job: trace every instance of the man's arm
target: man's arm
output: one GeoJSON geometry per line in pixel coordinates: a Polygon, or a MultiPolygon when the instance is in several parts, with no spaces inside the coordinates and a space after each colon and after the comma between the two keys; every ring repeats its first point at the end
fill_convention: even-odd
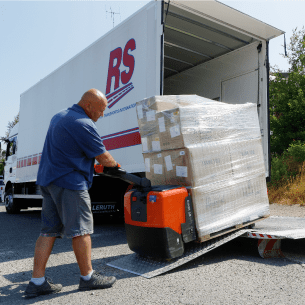
{"type": "Polygon", "coordinates": [[[95,159],[102,165],[100,169],[99,167],[98,169],[99,165],[95,165],[95,169],[96,173],[102,173],[110,176],[117,177],[121,177],[121,176],[126,174],[126,170],[123,169],[113,158],[110,153],[106,151],[106,152],[96,157],[95,159]]]}
{"type": "Polygon", "coordinates": [[[117,166],[117,163],[108,151],[106,151],[106,152],[95,157],[95,158],[99,163],[100,164],[107,167],[113,167],[117,166]]]}

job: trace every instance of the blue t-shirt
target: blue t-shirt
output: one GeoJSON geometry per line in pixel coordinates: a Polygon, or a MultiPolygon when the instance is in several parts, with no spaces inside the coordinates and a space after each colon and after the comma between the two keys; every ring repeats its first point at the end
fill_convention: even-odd
{"type": "Polygon", "coordinates": [[[47,186],[52,183],[57,186],[73,190],[85,190],[91,187],[93,179],[95,157],[106,152],[106,150],[99,135],[95,124],[86,114],[82,107],[74,103],[73,106],[58,113],[51,120],[45,141],[37,178],[37,184],[43,186],[47,186]]]}

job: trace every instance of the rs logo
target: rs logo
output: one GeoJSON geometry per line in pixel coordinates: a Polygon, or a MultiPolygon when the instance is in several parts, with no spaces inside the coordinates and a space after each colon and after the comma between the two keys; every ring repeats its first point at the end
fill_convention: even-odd
{"type": "Polygon", "coordinates": [[[133,74],[135,65],[135,61],[134,57],[129,53],[136,49],[136,44],[134,39],[130,39],[126,44],[123,53],[121,47],[117,48],[110,53],[107,81],[106,88],[106,97],[108,101],[108,108],[112,107],[123,97],[134,88],[133,84],[130,81],[133,74]],[[128,68],[128,72],[125,68],[121,73],[120,68],[122,60],[123,58],[123,65],[128,68]],[[111,86],[113,77],[114,79],[114,92],[111,93],[111,86]],[[122,83],[122,87],[120,89],[120,83],[122,83]]]}

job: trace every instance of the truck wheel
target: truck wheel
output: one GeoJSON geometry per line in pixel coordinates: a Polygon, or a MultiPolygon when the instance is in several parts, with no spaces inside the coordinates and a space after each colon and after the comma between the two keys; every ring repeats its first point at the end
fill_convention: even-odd
{"type": "Polygon", "coordinates": [[[8,190],[5,194],[4,198],[4,202],[6,209],[7,213],[10,214],[15,214],[20,212],[20,206],[19,208],[16,202],[17,201],[14,201],[12,193],[12,189],[8,189],[8,190]]]}

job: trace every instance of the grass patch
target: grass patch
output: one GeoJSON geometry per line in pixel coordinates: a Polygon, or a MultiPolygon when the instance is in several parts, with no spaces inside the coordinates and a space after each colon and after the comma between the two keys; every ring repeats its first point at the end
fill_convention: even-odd
{"type": "Polygon", "coordinates": [[[305,142],[294,141],[282,155],[273,154],[271,162],[271,182],[267,183],[269,202],[274,203],[289,205],[298,204],[305,206],[305,142]]]}
{"type": "MultiPolygon", "coordinates": [[[[273,183],[272,182],[268,183],[268,195],[270,203],[274,203],[287,205],[291,205],[298,204],[305,207],[305,162],[301,164],[293,163],[294,174],[287,179],[287,176],[285,176],[281,179],[273,183]],[[294,173],[299,172],[296,174],[294,173]]],[[[291,163],[291,160],[288,162],[291,163]]]]}

